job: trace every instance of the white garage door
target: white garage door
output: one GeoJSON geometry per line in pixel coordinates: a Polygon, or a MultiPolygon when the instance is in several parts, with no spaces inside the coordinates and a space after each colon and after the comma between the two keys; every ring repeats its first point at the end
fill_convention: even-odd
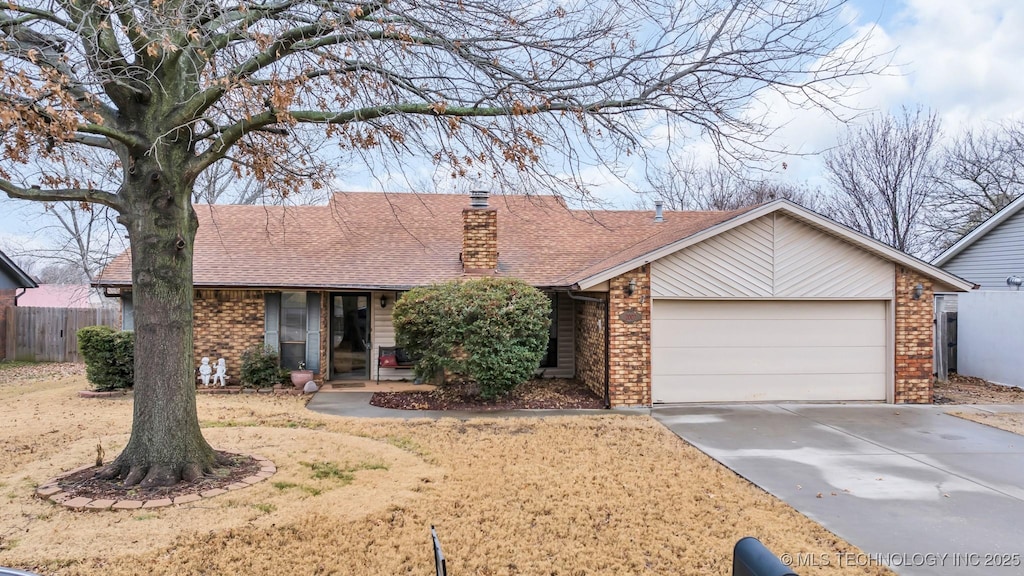
{"type": "Polygon", "coordinates": [[[655,403],[692,402],[884,400],[886,396],[886,338],[885,303],[880,301],[685,301],[654,300],[653,305],[652,334],[652,396],[655,403]]]}

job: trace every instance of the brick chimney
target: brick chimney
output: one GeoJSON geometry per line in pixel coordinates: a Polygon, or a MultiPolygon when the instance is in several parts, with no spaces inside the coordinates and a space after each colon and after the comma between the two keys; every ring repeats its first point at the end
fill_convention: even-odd
{"type": "Polygon", "coordinates": [[[471,191],[470,196],[470,207],[463,210],[463,247],[461,257],[465,274],[479,274],[492,273],[497,269],[498,261],[497,220],[497,210],[488,207],[488,193],[484,191],[471,191]]]}

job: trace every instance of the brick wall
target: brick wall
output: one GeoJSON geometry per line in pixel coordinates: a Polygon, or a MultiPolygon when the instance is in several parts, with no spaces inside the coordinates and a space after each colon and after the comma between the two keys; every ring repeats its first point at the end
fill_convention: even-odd
{"type": "Polygon", "coordinates": [[[497,211],[493,209],[463,209],[463,244],[462,257],[463,267],[466,272],[477,272],[492,271],[496,269],[498,264],[497,211]]]}
{"type": "Polygon", "coordinates": [[[209,357],[211,365],[215,364],[218,358],[225,358],[230,384],[238,384],[240,380],[241,356],[244,350],[254,345],[262,345],[264,341],[265,306],[263,293],[259,291],[227,290],[197,290],[194,303],[194,324],[193,329],[195,362],[197,367],[202,356],[209,357]]]}
{"type": "Polygon", "coordinates": [[[895,323],[895,382],[894,399],[895,403],[931,403],[933,398],[933,323],[934,315],[933,304],[933,288],[931,280],[919,274],[897,266],[896,272],[895,323]],[[914,300],[912,296],[914,289],[919,284],[923,286],[923,292],[919,300],[914,300]]]}
{"type": "MultiPolygon", "coordinates": [[[[605,335],[604,326],[605,318],[604,303],[585,301],[576,301],[575,306],[575,378],[603,398],[605,394],[605,335]]],[[[587,297],[600,297],[604,298],[604,294],[588,294],[587,297]]]]}
{"type": "Polygon", "coordinates": [[[9,290],[0,290],[0,359],[6,358],[7,313],[8,307],[13,307],[15,303],[16,290],[13,289],[9,290]]]}
{"type": "Polygon", "coordinates": [[[651,406],[651,311],[649,266],[646,265],[612,279],[609,284],[609,392],[611,406],[651,406]],[[640,314],[639,322],[626,322],[620,315],[640,314]],[[630,280],[636,282],[632,295],[626,295],[630,280]]]}

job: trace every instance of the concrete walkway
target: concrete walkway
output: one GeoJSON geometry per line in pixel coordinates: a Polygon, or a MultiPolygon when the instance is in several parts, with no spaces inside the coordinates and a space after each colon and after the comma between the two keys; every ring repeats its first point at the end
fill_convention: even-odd
{"type": "Polygon", "coordinates": [[[308,409],[317,412],[337,416],[371,418],[392,418],[409,419],[428,418],[432,419],[449,418],[464,420],[479,418],[507,418],[585,415],[632,414],[639,413],[646,414],[650,411],[621,411],[572,409],[568,410],[513,410],[491,411],[452,411],[402,410],[376,407],[369,404],[373,392],[339,392],[323,391],[315,394],[307,405],[308,409]]]}
{"type": "Polygon", "coordinates": [[[1024,574],[1024,437],[945,414],[950,411],[1024,411],[1024,406],[1003,407],[856,405],[715,405],[656,407],[652,415],[682,438],[866,552],[866,557],[807,558],[799,556],[801,550],[773,550],[778,555],[788,554],[795,572],[804,573],[799,564],[853,564],[867,562],[887,564],[899,574],[1003,575],[1024,574]]]}

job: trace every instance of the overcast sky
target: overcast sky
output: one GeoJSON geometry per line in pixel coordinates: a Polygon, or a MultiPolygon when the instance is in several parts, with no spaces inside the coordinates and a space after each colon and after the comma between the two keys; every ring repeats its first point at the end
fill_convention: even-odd
{"type": "MultiPolygon", "coordinates": [[[[870,32],[873,46],[880,52],[895,50],[894,66],[889,75],[868,79],[851,104],[866,110],[892,111],[903,105],[929,107],[940,114],[945,134],[953,134],[966,125],[977,125],[1009,118],[1024,118],[1024,33],[1024,0],[851,0],[846,17],[851,24],[850,33],[863,34],[870,32]]],[[[778,105],[770,110],[784,126],[778,133],[775,145],[797,152],[813,152],[825,149],[834,144],[842,128],[815,112],[792,112],[778,105]]],[[[27,235],[42,225],[37,205],[4,199],[0,204],[0,245],[15,246],[24,242],[27,235]]],[[[786,158],[787,170],[781,170],[781,160],[774,172],[779,179],[799,183],[822,184],[820,160],[812,157],[786,158]]],[[[597,194],[623,207],[629,207],[636,198],[623,184],[594,169],[588,176],[597,194]]],[[[338,180],[338,186],[348,189],[373,189],[374,185],[368,178],[338,180]]]]}

